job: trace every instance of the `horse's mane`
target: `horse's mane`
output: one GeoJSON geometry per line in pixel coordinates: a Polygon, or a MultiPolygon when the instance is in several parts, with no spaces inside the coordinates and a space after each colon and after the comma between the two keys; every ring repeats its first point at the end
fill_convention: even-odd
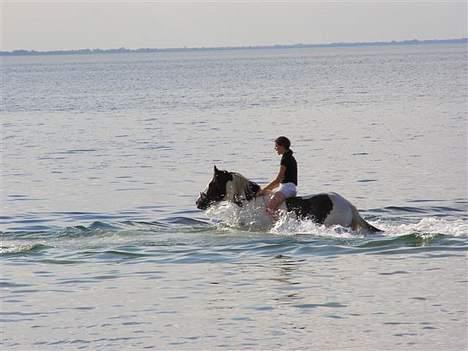
{"type": "Polygon", "coordinates": [[[244,200],[250,200],[260,188],[257,184],[250,181],[245,177],[239,173],[231,172],[233,180],[228,183],[226,189],[226,194],[225,199],[230,201],[237,202],[244,200]]]}

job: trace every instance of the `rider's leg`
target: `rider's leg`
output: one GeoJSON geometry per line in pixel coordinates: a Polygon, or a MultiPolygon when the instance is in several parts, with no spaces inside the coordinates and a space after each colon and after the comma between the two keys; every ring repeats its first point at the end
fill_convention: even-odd
{"type": "Polygon", "coordinates": [[[271,199],[269,201],[267,207],[267,212],[275,218],[277,214],[277,210],[285,199],[286,199],[285,195],[280,191],[276,191],[278,192],[275,192],[271,199]]]}

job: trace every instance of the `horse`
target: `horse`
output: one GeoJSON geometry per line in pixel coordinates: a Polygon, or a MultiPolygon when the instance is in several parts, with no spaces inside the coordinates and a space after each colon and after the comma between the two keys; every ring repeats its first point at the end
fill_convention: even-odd
{"type": "MultiPolygon", "coordinates": [[[[382,231],[363,219],[354,205],[340,195],[334,192],[330,192],[306,196],[289,198],[281,205],[280,210],[295,214],[298,219],[307,219],[328,227],[336,225],[349,228],[357,232],[369,232],[374,233],[382,231]]],[[[214,165],[214,173],[213,177],[205,189],[200,194],[196,201],[196,205],[198,209],[205,210],[214,205],[223,201],[227,201],[235,204],[240,207],[252,205],[252,208],[261,209],[266,213],[266,205],[271,195],[255,196],[260,189],[260,186],[238,173],[220,170],[214,165]]]]}

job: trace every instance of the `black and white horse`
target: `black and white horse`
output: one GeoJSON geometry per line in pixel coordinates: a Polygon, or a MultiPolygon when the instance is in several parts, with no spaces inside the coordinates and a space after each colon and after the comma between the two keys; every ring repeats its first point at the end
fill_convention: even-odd
{"type": "MultiPolygon", "coordinates": [[[[379,232],[381,231],[364,220],[360,215],[356,207],[343,197],[336,193],[331,192],[301,197],[295,197],[287,199],[279,209],[294,213],[299,219],[310,219],[319,224],[323,224],[326,226],[339,225],[344,227],[348,227],[355,231],[379,232]]],[[[256,196],[260,186],[244,177],[238,173],[219,170],[214,166],[214,175],[207,187],[200,195],[196,202],[197,208],[205,210],[217,203],[224,201],[232,202],[236,204],[240,207],[247,206],[257,209],[261,209],[263,213],[266,213],[266,205],[270,195],[260,196],[256,196]]]]}

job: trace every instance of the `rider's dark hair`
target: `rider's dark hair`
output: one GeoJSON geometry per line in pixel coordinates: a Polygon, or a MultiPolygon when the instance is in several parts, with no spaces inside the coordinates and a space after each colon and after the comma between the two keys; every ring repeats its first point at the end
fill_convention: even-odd
{"type": "Polygon", "coordinates": [[[282,146],[283,146],[287,149],[289,149],[291,144],[290,140],[287,137],[283,136],[279,136],[275,141],[276,144],[282,146]]]}

